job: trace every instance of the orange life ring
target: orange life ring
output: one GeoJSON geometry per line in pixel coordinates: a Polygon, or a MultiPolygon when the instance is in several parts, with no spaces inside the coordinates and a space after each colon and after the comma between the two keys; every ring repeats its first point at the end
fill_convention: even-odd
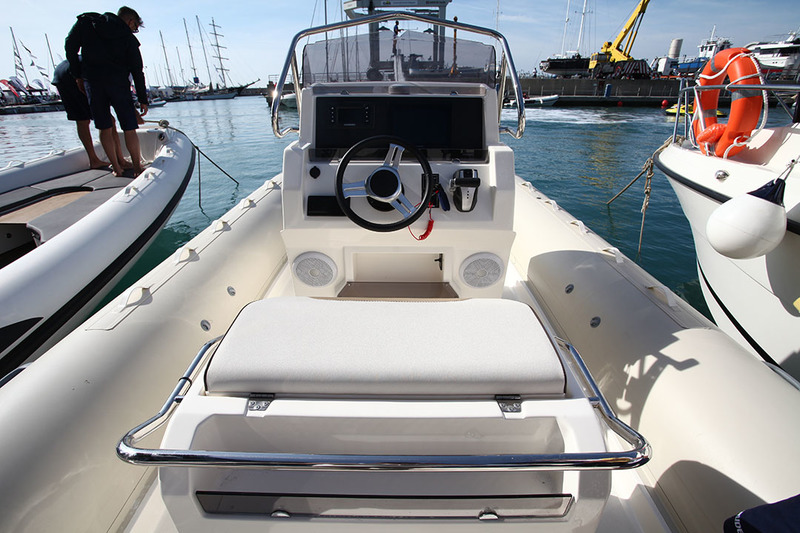
{"type": "MultiPolygon", "coordinates": [[[[717,109],[720,89],[712,89],[704,91],[699,91],[694,103],[695,115],[693,119],[693,130],[701,150],[705,154],[712,153],[719,157],[730,157],[741,151],[745,147],[740,143],[748,138],[757,125],[761,113],[763,101],[761,91],[749,90],[732,91],[731,110],[727,124],[717,123],[717,109]],[[702,121],[700,114],[702,109],[702,121]]],[[[717,53],[705,66],[699,78],[699,86],[716,85],[723,85],[727,76],[731,81],[730,85],[752,85],[760,83],[759,71],[754,59],[749,56],[750,51],[745,48],[730,48],[717,53]]]]}

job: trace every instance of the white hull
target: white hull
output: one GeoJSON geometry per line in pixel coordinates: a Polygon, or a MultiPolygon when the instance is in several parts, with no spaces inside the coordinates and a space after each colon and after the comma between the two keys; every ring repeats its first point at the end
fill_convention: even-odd
{"type": "Polygon", "coordinates": [[[708,241],[706,227],[709,217],[723,200],[747,193],[776,178],[784,169],[797,146],[800,127],[796,125],[772,133],[766,130],[753,140],[751,146],[755,147],[770,137],[774,146],[781,144],[780,152],[768,151],[774,155],[770,162],[753,168],[754,151],[744,152],[733,161],[703,156],[698,151],[671,145],[658,158],[659,167],[666,172],[690,224],[696,248],[699,277],[706,301],[716,323],[726,332],[755,354],[778,363],[793,376],[800,376],[800,317],[800,311],[794,305],[800,293],[800,279],[796,274],[795,264],[800,256],[800,236],[797,232],[796,206],[800,203],[797,176],[792,175],[787,183],[785,200],[790,226],[779,246],[767,254],[750,259],[732,259],[717,252],[708,241]],[[726,169],[731,176],[722,182],[715,178],[716,171],[726,169]]]}
{"type": "Polygon", "coordinates": [[[526,108],[527,107],[531,106],[536,107],[542,106],[540,107],[552,106],[556,103],[559,97],[558,95],[548,95],[550,96],[534,97],[527,98],[524,100],[526,108]]]}
{"type": "MultiPolygon", "coordinates": [[[[104,176],[89,184],[105,180],[109,188],[96,189],[70,204],[29,221],[26,226],[39,233],[44,242],[0,271],[0,328],[4,328],[3,375],[18,365],[42,353],[84,320],[102,299],[131,267],[161,230],[179,201],[191,175],[194,163],[193,151],[187,139],[177,132],[155,129],[139,132],[144,159],[154,163],[135,180],[104,176]],[[76,209],[77,202],[93,201],[93,195],[100,195],[100,205],[83,217],[83,208],[76,209]],[[71,216],[80,217],[66,229],[51,230],[52,221],[71,220],[71,216]],[[47,233],[57,232],[52,238],[47,233]],[[42,222],[47,216],[50,223],[42,222]]],[[[64,176],[88,168],[87,158],[82,148],[55,155],[0,172],[0,181],[10,190],[46,188],[42,183],[56,176],[64,176]]],[[[8,221],[5,231],[25,231],[25,223],[8,221]]],[[[63,190],[90,189],[73,185],[63,190]]],[[[88,179],[102,171],[91,171],[88,179]]],[[[62,190],[52,184],[53,192],[62,190]]],[[[8,216],[17,217],[16,210],[8,216]]]]}
{"type": "Polygon", "coordinates": [[[747,48],[753,51],[754,56],[760,64],[764,74],[776,74],[788,78],[795,79],[800,71],[800,40],[796,31],[789,34],[787,38],[781,41],[769,42],[757,42],[746,45],[747,48]]]}

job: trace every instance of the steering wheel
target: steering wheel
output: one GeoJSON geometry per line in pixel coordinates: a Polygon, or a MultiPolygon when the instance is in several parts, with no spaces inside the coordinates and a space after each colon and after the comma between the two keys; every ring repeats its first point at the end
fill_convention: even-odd
{"type": "Polygon", "coordinates": [[[335,195],[338,203],[345,215],[356,224],[366,229],[378,232],[391,232],[407,227],[420,218],[428,204],[433,188],[432,170],[426,158],[408,141],[390,135],[380,135],[364,139],[351,147],[342,158],[338,166],[335,185],[335,195]],[[372,171],[364,181],[344,183],[344,178],[347,167],[356,155],[367,147],[379,143],[388,144],[388,151],[382,165],[372,171]],[[399,171],[400,161],[407,150],[422,168],[422,191],[419,203],[415,205],[406,197],[399,171]],[[348,198],[366,198],[378,211],[384,211],[378,205],[388,205],[401,215],[401,220],[394,222],[374,222],[363,218],[350,207],[348,198]]]}

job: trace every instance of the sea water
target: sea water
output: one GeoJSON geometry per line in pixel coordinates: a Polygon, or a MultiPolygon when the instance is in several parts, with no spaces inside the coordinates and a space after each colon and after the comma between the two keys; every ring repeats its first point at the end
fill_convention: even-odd
{"type": "MultiPolygon", "coordinates": [[[[656,170],[644,222],[641,252],[638,251],[645,183],[645,175],[609,206],[607,202],[641,172],[643,165],[672,133],[674,124],[658,108],[569,108],[549,107],[526,109],[527,126],[523,138],[517,140],[506,134],[500,138],[514,149],[517,174],[532,183],[587,226],[640,265],[700,311],[708,314],[699,287],[691,232],[675,195],[664,176],[656,170]]],[[[171,218],[153,244],[114,292],[119,292],[142,276],[267,180],[281,171],[283,149],[297,137],[293,134],[279,140],[272,133],[268,105],[263,97],[255,96],[223,100],[171,102],[162,107],[151,109],[145,118],[152,120],[166,119],[174,127],[184,132],[198,148],[236,180],[238,184],[200,155],[192,181],[171,218]]],[[[47,155],[50,151],[80,146],[74,125],[62,111],[36,114],[0,116],[0,169],[13,161],[24,161],[47,155]]],[[[516,127],[516,110],[503,110],[501,118],[505,126],[516,127]]],[[[282,112],[282,126],[297,125],[297,112],[282,112]]]]}

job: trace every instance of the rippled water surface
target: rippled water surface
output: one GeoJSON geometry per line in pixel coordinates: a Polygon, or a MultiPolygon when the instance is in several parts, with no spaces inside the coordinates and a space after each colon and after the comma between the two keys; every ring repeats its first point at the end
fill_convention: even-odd
{"type": "MultiPolygon", "coordinates": [[[[505,134],[501,139],[514,148],[517,172],[633,260],[637,257],[645,181],[644,176],[610,206],[605,204],[640,172],[644,163],[672,132],[673,125],[659,108],[564,108],[552,107],[526,110],[527,125],[524,138],[517,140],[505,134]]],[[[272,134],[265,98],[257,96],[215,101],[172,102],[150,111],[148,119],[165,119],[182,131],[219,166],[240,182],[238,186],[201,156],[193,180],[172,217],[151,248],[122,283],[129,285],[268,179],[281,171],[282,151],[296,136],[278,139],[272,134]]],[[[698,283],[691,233],[676,198],[665,177],[656,170],[644,227],[642,251],[637,260],[646,270],[707,315],[698,283]]],[[[14,160],[28,160],[46,155],[50,150],[70,148],[79,144],[75,129],[62,112],[0,116],[0,168],[14,160]]],[[[503,122],[514,127],[516,110],[503,110],[503,122]]],[[[297,115],[287,111],[286,123],[296,123],[297,115]]]]}

